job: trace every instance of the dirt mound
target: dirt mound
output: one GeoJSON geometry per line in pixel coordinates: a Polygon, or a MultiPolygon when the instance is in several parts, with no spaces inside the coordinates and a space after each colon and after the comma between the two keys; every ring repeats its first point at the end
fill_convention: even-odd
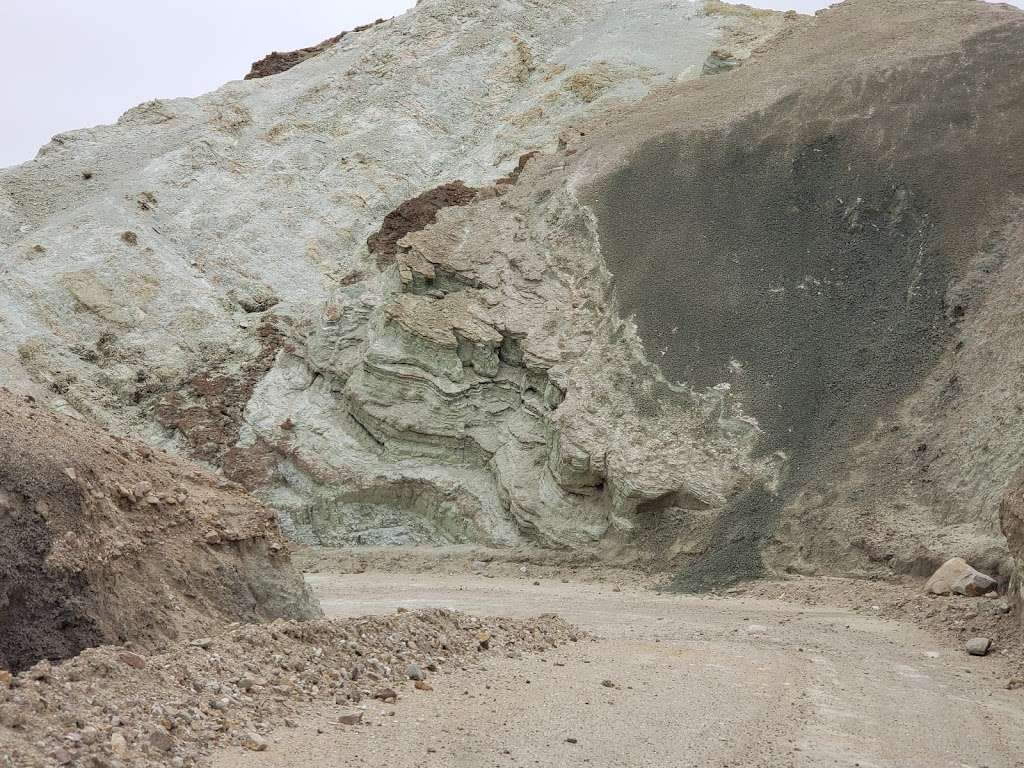
{"type": "Polygon", "coordinates": [[[528,651],[542,652],[580,637],[580,633],[552,615],[534,619],[482,619],[440,610],[347,620],[296,622],[277,621],[267,625],[238,627],[217,636],[179,644],[164,653],[148,658],[116,647],[93,648],[57,668],[43,662],[6,684],[0,681],[0,757],[19,767],[67,764],[98,766],[188,766],[216,747],[233,743],[266,750],[262,735],[311,702],[335,702],[345,707],[337,715],[349,714],[369,725],[365,702],[415,694],[411,677],[422,678],[450,669],[460,660],[528,651]]]}
{"type": "Polygon", "coordinates": [[[306,60],[322,53],[350,34],[367,30],[387,20],[379,19],[372,23],[360,26],[327,39],[316,45],[288,52],[272,52],[263,58],[252,64],[250,72],[245,76],[246,80],[263,78],[287,71],[306,60]]]}
{"type": "Polygon", "coordinates": [[[123,440],[90,425],[59,416],[22,397],[0,390],[0,668],[21,669],[43,658],[61,660],[95,644],[131,642],[149,648],[179,636],[199,633],[225,621],[312,617],[319,614],[292,564],[272,513],[240,490],[235,490],[195,466],[171,458],[144,445],[123,440]]]}

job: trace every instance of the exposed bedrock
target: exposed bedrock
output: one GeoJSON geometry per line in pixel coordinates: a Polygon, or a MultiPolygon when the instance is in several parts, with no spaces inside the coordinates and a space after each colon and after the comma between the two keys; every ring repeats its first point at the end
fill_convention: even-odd
{"type": "MultiPolygon", "coordinates": [[[[330,44],[267,62],[275,76],[231,84],[205,97],[141,104],[112,126],[59,135],[32,162],[0,174],[0,240],[4,279],[0,285],[0,381],[75,413],[203,461],[275,504],[296,536],[326,542],[478,541],[510,545],[529,539],[557,546],[591,547],[615,538],[617,547],[630,547],[637,508],[679,486],[643,461],[635,447],[650,433],[668,439],[664,426],[649,414],[616,425],[610,403],[622,400],[610,380],[587,386],[608,400],[600,405],[567,390],[571,370],[618,360],[623,370],[644,368],[638,349],[609,340],[629,333],[606,309],[590,216],[561,184],[518,200],[510,190],[528,174],[532,157],[555,156],[598,122],[660,88],[699,77],[711,50],[727,47],[740,63],[789,23],[780,16],[649,0],[494,1],[422,0],[412,12],[330,44]],[[469,209],[494,215],[494,225],[482,226],[469,209]]],[[[714,499],[725,477],[746,468],[716,468],[708,458],[709,479],[695,493],[714,499]]],[[[651,374],[621,374],[623,382],[649,389],[651,374]]]]}
{"type": "Polygon", "coordinates": [[[34,162],[0,174],[0,380],[60,407],[206,462],[271,502],[294,537],[330,544],[431,542],[534,543],[671,568],[685,587],[710,587],[771,570],[928,573],[952,555],[1006,579],[1011,571],[996,511],[1006,483],[1024,461],[1020,295],[1024,157],[1024,29],[1019,11],[978,2],[851,0],[809,19],[708,3],[421,0],[413,12],[346,38],[275,77],[228,85],[204,98],[142,104],[113,126],[56,137],[34,162]]]}

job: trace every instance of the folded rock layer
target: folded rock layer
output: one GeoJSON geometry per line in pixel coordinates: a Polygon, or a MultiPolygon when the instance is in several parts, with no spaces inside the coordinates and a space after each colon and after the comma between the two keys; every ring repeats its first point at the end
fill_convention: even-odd
{"type": "Polygon", "coordinates": [[[402,17],[350,34],[273,77],[232,83],[206,97],[141,104],[110,126],[56,136],[35,161],[0,174],[0,375],[13,388],[210,464],[274,505],[292,536],[321,543],[535,543],[672,569],[683,588],[703,588],[774,570],[925,574],[955,555],[1004,580],[1011,572],[997,510],[1007,482],[1022,462],[1021,318],[1014,309],[1021,285],[1024,16],[1014,9],[965,0],[850,0],[810,18],[710,3],[423,0],[402,17]]]}

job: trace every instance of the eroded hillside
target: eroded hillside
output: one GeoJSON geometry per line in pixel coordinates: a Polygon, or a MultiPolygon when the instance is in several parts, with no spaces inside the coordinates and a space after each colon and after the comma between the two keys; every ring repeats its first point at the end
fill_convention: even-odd
{"type": "Polygon", "coordinates": [[[921,574],[954,553],[1007,577],[1011,570],[998,519],[999,500],[1022,460],[1021,321],[1014,309],[1021,280],[1024,18],[1018,10],[975,2],[852,0],[811,18],[709,4],[630,2],[466,2],[422,0],[413,13],[352,34],[278,75],[229,85],[203,98],[141,104],[113,126],[58,136],[35,161],[0,175],[0,223],[4,280],[0,293],[0,356],[7,385],[216,467],[275,506],[293,536],[325,544],[437,542],[534,543],[671,569],[683,587],[715,585],[770,571],[921,574]]]}

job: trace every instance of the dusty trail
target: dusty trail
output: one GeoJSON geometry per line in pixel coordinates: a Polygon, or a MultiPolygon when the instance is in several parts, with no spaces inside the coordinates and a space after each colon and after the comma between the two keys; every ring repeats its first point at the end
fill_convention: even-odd
{"type": "Polygon", "coordinates": [[[329,616],[351,616],[435,605],[494,615],[522,616],[554,611],[600,637],[535,657],[494,657],[487,665],[434,676],[432,693],[407,689],[396,705],[370,704],[366,726],[351,728],[335,725],[341,707],[322,706],[309,712],[297,728],[277,730],[266,753],[245,753],[238,748],[215,755],[216,768],[356,766],[553,766],[826,766],[1024,766],[1024,702],[1019,691],[1004,690],[1005,670],[999,658],[976,659],[910,625],[834,609],[738,598],[720,599],[658,595],[642,590],[546,580],[536,587],[530,579],[367,573],[309,576],[329,616]]]}

